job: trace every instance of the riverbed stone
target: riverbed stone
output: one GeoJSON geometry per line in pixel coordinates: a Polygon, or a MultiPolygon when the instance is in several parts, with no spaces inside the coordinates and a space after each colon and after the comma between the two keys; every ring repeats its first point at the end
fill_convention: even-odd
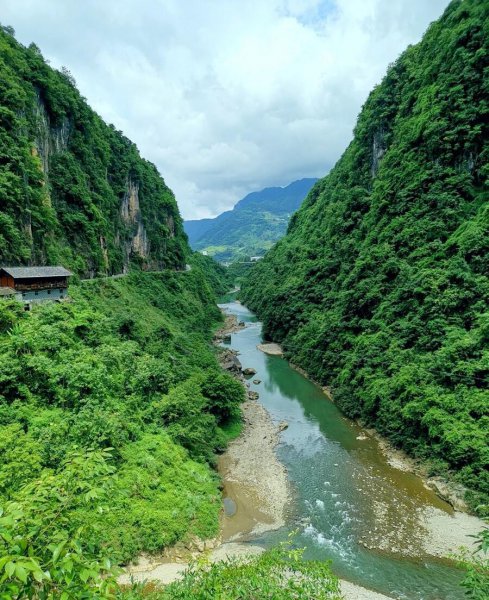
{"type": "Polygon", "coordinates": [[[256,374],[257,371],[254,368],[248,367],[243,370],[243,374],[246,376],[250,376],[250,377],[256,374]]]}
{"type": "Polygon", "coordinates": [[[463,498],[465,496],[466,488],[460,484],[451,482],[449,483],[441,477],[433,477],[427,480],[428,486],[435,491],[435,492],[439,497],[447,502],[455,509],[463,512],[467,511],[467,505],[463,498]]]}

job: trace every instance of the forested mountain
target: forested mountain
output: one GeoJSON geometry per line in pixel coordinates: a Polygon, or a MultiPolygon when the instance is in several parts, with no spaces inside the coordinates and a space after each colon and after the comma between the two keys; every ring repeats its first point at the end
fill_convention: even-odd
{"type": "Polygon", "coordinates": [[[101,273],[119,273],[127,270],[131,262],[145,268],[180,267],[184,264],[186,248],[181,221],[173,194],[165,184],[154,165],[141,158],[135,145],[112,126],[108,126],[87,104],[76,88],[72,76],[65,68],[60,72],[50,68],[34,43],[27,48],[16,41],[10,28],[2,27],[0,34],[0,262],[4,264],[62,264],[85,276],[101,273]]]}
{"type": "Polygon", "coordinates": [[[51,70],[33,44],[27,49],[16,42],[9,27],[0,29],[0,264],[62,263],[83,276],[130,271],[126,277],[91,279],[70,284],[69,301],[40,303],[27,312],[17,300],[0,300],[0,598],[115,598],[113,566],[141,553],[159,551],[179,540],[206,539],[219,531],[220,488],[214,468],[217,454],[240,429],[243,386],[221,370],[211,343],[212,328],[221,318],[215,299],[226,287],[224,269],[206,257],[190,253],[175,200],[154,166],[141,158],[134,144],[101,120],[78,93],[68,73],[51,70]],[[187,259],[192,270],[180,271],[187,259]]]}
{"type": "Polygon", "coordinates": [[[192,247],[197,250],[205,250],[217,260],[227,261],[241,257],[261,255],[284,235],[291,215],[297,210],[317,179],[306,178],[294,182],[285,187],[273,187],[249,194],[237,203],[231,211],[227,211],[213,219],[192,220],[183,222],[192,247]]]}
{"type": "Polygon", "coordinates": [[[268,337],[284,344],[288,357],[322,383],[331,386],[336,403],[350,416],[362,419],[414,455],[431,461],[433,472],[450,473],[469,488],[468,500],[482,511],[489,498],[489,311],[489,243],[488,142],[489,2],[485,0],[453,0],[442,17],[429,28],[420,44],[408,48],[389,69],[383,81],[372,91],[359,116],[352,142],[329,175],[315,185],[302,207],[292,218],[286,235],[251,272],[242,289],[242,299],[260,315],[268,337]]]}

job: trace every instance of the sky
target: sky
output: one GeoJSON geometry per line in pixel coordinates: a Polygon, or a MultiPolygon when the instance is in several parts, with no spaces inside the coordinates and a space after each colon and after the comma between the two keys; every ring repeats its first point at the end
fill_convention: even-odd
{"type": "Polygon", "coordinates": [[[26,45],[34,41],[54,68],[67,67],[76,80],[78,89],[99,114],[137,144],[143,156],[155,163],[176,196],[182,215],[187,219],[215,216],[228,209],[249,192],[276,185],[283,186],[302,177],[322,177],[335,164],[350,141],[358,113],[374,85],[380,82],[387,68],[409,44],[418,42],[429,24],[441,15],[449,0],[0,0],[0,21],[15,28],[17,39],[26,45]]]}

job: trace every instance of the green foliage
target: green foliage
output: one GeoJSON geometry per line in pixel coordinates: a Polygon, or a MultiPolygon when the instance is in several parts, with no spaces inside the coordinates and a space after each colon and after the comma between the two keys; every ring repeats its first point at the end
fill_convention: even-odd
{"type": "Polygon", "coordinates": [[[239,420],[240,411],[238,406],[244,399],[244,390],[241,384],[226,374],[219,371],[207,373],[205,379],[202,383],[202,392],[206,400],[206,406],[208,411],[215,416],[219,425],[224,425],[239,420]]]}
{"type": "Polygon", "coordinates": [[[135,145],[91,110],[76,88],[73,78],[66,69],[57,72],[45,62],[38,48],[34,44],[27,48],[18,43],[7,28],[0,28],[0,35],[0,231],[0,263],[22,264],[28,261],[36,263],[62,263],[83,275],[120,273],[131,262],[133,266],[156,269],[183,267],[188,251],[177,206],[173,195],[153,165],[141,158],[135,145]],[[143,252],[132,242],[141,224],[144,228],[150,252],[143,252]],[[123,203],[128,206],[124,215],[123,203]]]}
{"type": "Polygon", "coordinates": [[[246,277],[252,268],[253,268],[256,263],[235,261],[230,264],[227,269],[228,278],[234,285],[239,286],[246,277]]]}
{"type": "Polygon", "coordinates": [[[484,600],[489,597],[489,528],[485,527],[479,534],[475,551],[470,554],[467,551],[458,557],[460,565],[467,571],[461,585],[466,589],[467,596],[475,600],[484,600]]]}
{"type": "Polygon", "coordinates": [[[115,586],[112,563],[102,550],[91,543],[94,524],[81,525],[78,516],[80,510],[103,512],[110,490],[110,479],[114,469],[109,465],[110,455],[107,451],[71,452],[55,475],[46,470],[41,477],[23,488],[15,502],[8,502],[0,512],[0,599],[7,600],[14,598],[40,598],[38,600],[80,598],[89,599],[113,597],[115,586]]]}
{"type": "Polygon", "coordinates": [[[488,330],[489,268],[488,141],[487,69],[489,62],[489,2],[481,0],[452,1],[442,18],[430,27],[421,43],[408,49],[390,68],[382,83],[371,93],[359,117],[353,141],[330,174],[317,183],[289,225],[288,234],[253,269],[242,285],[242,299],[262,318],[266,336],[284,344],[288,357],[319,381],[332,386],[337,404],[350,416],[372,424],[397,445],[447,471],[470,489],[468,500],[483,513],[489,497],[488,330]]]}
{"type": "Polygon", "coordinates": [[[208,256],[205,256],[197,252],[194,252],[191,257],[191,265],[195,266],[201,270],[205,275],[206,280],[211,287],[216,296],[220,296],[226,292],[232,284],[233,280],[229,278],[227,269],[208,256]]]}
{"type": "MultiPolygon", "coordinates": [[[[213,469],[216,451],[224,449],[230,430],[239,426],[240,414],[238,406],[244,397],[244,388],[219,370],[210,336],[213,325],[221,318],[213,292],[197,263],[189,272],[132,273],[126,277],[86,281],[70,287],[71,302],[43,304],[26,313],[14,303],[0,302],[0,501],[7,515],[21,509],[20,517],[8,527],[23,528],[34,513],[51,525],[42,536],[46,549],[65,540],[72,553],[80,546],[80,568],[95,570],[103,558],[124,562],[143,551],[154,552],[189,536],[211,537],[217,533],[220,504],[219,481],[213,469]],[[63,518],[51,520],[49,512],[77,482],[70,479],[88,451],[96,463],[93,469],[81,472],[78,484],[97,491],[104,481],[111,490],[104,502],[107,509],[99,513],[82,496],[62,502],[63,518]],[[103,455],[108,471],[104,474],[94,468],[104,468],[99,458],[103,455]],[[45,498],[50,485],[55,496],[45,498]],[[105,454],[110,447],[110,468],[105,454]],[[64,486],[60,497],[55,490],[64,486]]],[[[43,573],[48,568],[55,582],[48,556],[36,547],[34,556],[43,573]]],[[[69,597],[93,597],[73,594],[69,597]]]]}
{"type": "Polygon", "coordinates": [[[134,600],[143,597],[153,600],[243,600],[265,599],[274,600],[290,600],[312,598],[316,600],[341,600],[338,580],[331,572],[329,563],[325,561],[303,561],[302,550],[293,550],[287,544],[277,548],[270,549],[258,556],[241,559],[229,559],[209,564],[193,564],[185,573],[183,579],[151,592],[144,593],[144,586],[134,586],[133,589],[122,593],[120,597],[126,600],[134,600]]]}
{"type": "MultiPolygon", "coordinates": [[[[111,548],[113,556],[119,561],[126,561],[143,551],[155,552],[185,538],[190,534],[199,536],[203,539],[216,536],[218,532],[219,515],[221,504],[217,476],[206,464],[190,460],[186,451],[166,433],[144,434],[141,439],[124,447],[109,511],[100,518],[96,538],[98,546],[111,548]]],[[[87,522],[92,518],[86,515],[87,522]]]]}

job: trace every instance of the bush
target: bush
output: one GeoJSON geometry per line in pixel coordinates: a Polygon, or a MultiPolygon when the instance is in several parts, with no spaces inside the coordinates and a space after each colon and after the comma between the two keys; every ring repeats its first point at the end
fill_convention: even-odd
{"type": "Polygon", "coordinates": [[[327,600],[341,600],[342,596],[340,592],[338,579],[331,573],[329,563],[325,561],[302,561],[302,550],[292,550],[288,544],[272,549],[256,557],[239,559],[229,559],[209,564],[194,564],[186,571],[182,580],[153,591],[137,584],[133,589],[121,593],[120,598],[127,600],[136,600],[143,597],[149,600],[221,600],[297,600],[302,599],[327,600]]]}
{"type": "Polygon", "coordinates": [[[114,470],[110,465],[110,453],[106,451],[96,452],[72,452],[56,475],[45,471],[41,477],[22,488],[14,501],[8,502],[0,512],[0,599],[5,600],[20,598],[58,599],[83,598],[87,600],[112,597],[115,588],[114,573],[108,552],[90,543],[96,514],[104,509],[104,504],[108,499],[110,477],[114,470]],[[87,524],[81,524],[77,516],[79,510],[90,511],[93,520],[87,524]]]}

